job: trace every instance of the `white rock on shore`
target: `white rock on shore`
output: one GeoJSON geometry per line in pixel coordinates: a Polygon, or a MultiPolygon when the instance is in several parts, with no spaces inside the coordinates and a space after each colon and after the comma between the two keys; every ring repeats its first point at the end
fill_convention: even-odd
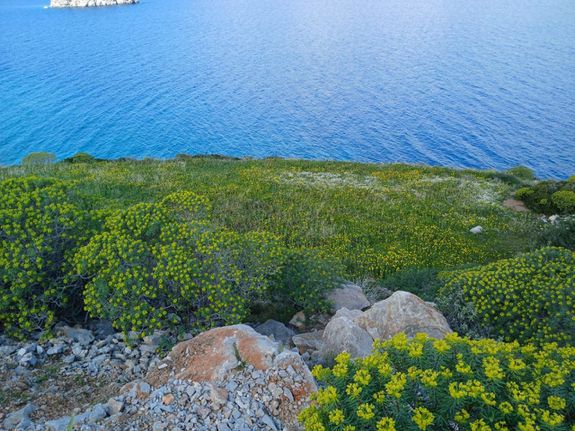
{"type": "Polygon", "coordinates": [[[55,8],[66,8],[73,7],[77,8],[88,7],[113,6],[120,5],[136,4],[140,0],[51,0],[50,7],[55,8]]]}

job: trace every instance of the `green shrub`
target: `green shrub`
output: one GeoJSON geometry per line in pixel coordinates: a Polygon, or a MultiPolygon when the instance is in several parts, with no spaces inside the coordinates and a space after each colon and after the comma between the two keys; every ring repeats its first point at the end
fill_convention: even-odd
{"type": "Polygon", "coordinates": [[[81,152],[69,157],[64,159],[63,162],[66,163],[94,163],[101,160],[96,158],[88,153],[81,152]]]}
{"type": "Polygon", "coordinates": [[[534,190],[528,187],[522,187],[515,192],[515,197],[520,200],[526,200],[530,198],[530,196],[534,194],[534,190]]]}
{"type": "Polygon", "coordinates": [[[543,181],[528,187],[522,187],[515,192],[515,197],[524,202],[526,206],[534,211],[550,215],[560,213],[567,214],[575,212],[575,183],[568,181],[557,181],[550,180],[543,181]]]}
{"type": "Polygon", "coordinates": [[[248,287],[239,292],[249,303],[256,300],[269,302],[272,287],[280,275],[285,264],[286,250],[281,244],[277,236],[263,232],[249,232],[241,235],[229,234],[234,238],[229,244],[231,253],[230,258],[241,272],[242,281],[237,287],[248,287]]]}
{"type": "Polygon", "coordinates": [[[337,261],[331,258],[322,257],[319,253],[311,249],[304,249],[300,250],[287,250],[280,274],[270,294],[272,304],[281,304],[281,307],[290,309],[290,313],[301,310],[305,311],[308,315],[319,312],[326,312],[329,308],[329,304],[325,298],[325,293],[335,287],[341,280],[343,268],[337,261]]]}
{"type": "Polygon", "coordinates": [[[534,180],[535,178],[535,174],[533,170],[527,167],[523,166],[518,166],[507,170],[506,172],[522,180],[534,180]]]}
{"type": "Polygon", "coordinates": [[[438,271],[432,268],[409,268],[395,273],[383,279],[380,286],[391,291],[408,291],[422,298],[427,301],[434,301],[437,295],[438,290],[442,283],[437,279],[438,271]]]}
{"type": "Polygon", "coordinates": [[[575,251],[575,217],[571,216],[567,218],[563,218],[556,222],[546,224],[538,237],[536,242],[539,247],[548,246],[563,247],[575,251]]]}
{"type": "MultiPolygon", "coordinates": [[[[443,313],[447,319],[452,330],[458,333],[474,339],[485,338],[499,338],[491,326],[483,321],[474,304],[469,301],[465,291],[454,284],[446,287],[440,287],[440,292],[435,301],[438,307],[443,313]]],[[[452,274],[441,273],[438,277],[444,281],[452,274]]]]}
{"type": "Polygon", "coordinates": [[[504,343],[486,339],[473,341],[450,334],[443,340],[434,340],[420,333],[410,340],[402,333],[387,341],[375,341],[373,353],[365,358],[351,361],[346,353],[339,354],[333,369],[316,366],[312,373],[324,386],[313,395],[313,403],[300,414],[299,419],[307,431],[447,431],[490,431],[525,431],[546,430],[569,431],[575,426],[575,347],[559,348],[553,344],[545,346],[540,350],[530,345],[523,347],[516,343],[504,343]]]}
{"type": "Polygon", "coordinates": [[[552,194],[551,199],[553,203],[559,209],[561,213],[566,213],[570,214],[575,212],[575,192],[570,190],[561,190],[552,194]]]}
{"type": "Polygon", "coordinates": [[[43,165],[50,164],[55,162],[56,158],[55,154],[47,152],[34,152],[29,154],[22,159],[22,165],[43,165]]]}
{"type": "Polygon", "coordinates": [[[453,273],[440,291],[441,301],[445,306],[443,310],[454,326],[465,325],[472,328],[479,326],[488,329],[491,335],[510,341],[540,343],[556,341],[562,344],[575,343],[575,254],[567,249],[548,247],[531,253],[527,253],[517,258],[501,260],[475,269],[453,273]],[[471,306],[474,311],[470,320],[455,315],[467,304],[471,306]]]}
{"type": "Polygon", "coordinates": [[[250,300],[263,294],[268,287],[268,282],[279,272],[280,264],[276,258],[279,248],[273,238],[262,234],[241,235],[212,227],[208,221],[209,205],[206,199],[189,192],[171,194],[157,204],[138,204],[126,210],[119,211],[107,220],[104,232],[94,237],[75,257],[77,271],[89,280],[85,288],[85,307],[91,316],[111,319],[115,327],[124,331],[140,331],[146,333],[154,329],[175,326],[200,330],[220,324],[238,323],[245,317],[250,300]]]}
{"type": "Polygon", "coordinates": [[[71,258],[76,248],[88,240],[95,225],[92,213],[82,208],[72,195],[71,186],[61,181],[29,177],[2,181],[0,187],[0,323],[8,333],[20,336],[29,331],[49,327],[58,318],[64,317],[75,311],[71,304],[78,296],[73,284],[65,277],[71,266],[71,258]]]}

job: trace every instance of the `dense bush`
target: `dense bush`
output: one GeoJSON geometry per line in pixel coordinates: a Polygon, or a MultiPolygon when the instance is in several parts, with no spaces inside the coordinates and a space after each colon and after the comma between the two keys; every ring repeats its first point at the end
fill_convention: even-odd
{"type": "Polygon", "coordinates": [[[575,192],[571,190],[561,190],[552,194],[551,199],[554,205],[563,213],[568,213],[570,214],[575,212],[575,192]]]}
{"type": "Polygon", "coordinates": [[[34,152],[29,154],[22,159],[22,165],[43,165],[50,164],[55,162],[56,158],[55,154],[47,152],[34,152]]]}
{"type": "Polygon", "coordinates": [[[64,317],[75,311],[71,301],[78,297],[73,284],[65,278],[71,266],[71,258],[76,248],[86,242],[91,234],[94,226],[93,213],[85,210],[72,195],[71,186],[61,181],[29,177],[18,179],[10,179],[0,182],[0,324],[11,334],[22,335],[26,332],[50,326],[56,318],[64,317]]]}
{"type": "Polygon", "coordinates": [[[86,280],[85,307],[91,316],[110,319],[118,329],[147,332],[153,329],[174,326],[199,330],[220,324],[238,323],[248,314],[250,306],[255,303],[281,301],[283,307],[294,306],[314,311],[322,309],[324,290],[334,286],[333,267],[327,267],[321,259],[306,252],[292,252],[283,247],[274,235],[255,232],[241,234],[214,227],[209,221],[209,204],[204,198],[189,192],[171,194],[156,204],[138,204],[126,210],[120,210],[108,219],[104,230],[79,251],[75,259],[77,272],[86,280]]]}
{"type": "Polygon", "coordinates": [[[501,260],[475,269],[453,273],[440,291],[441,301],[446,306],[442,309],[456,328],[461,324],[475,329],[479,325],[488,330],[491,335],[510,341],[541,343],[554,341],[564,344],[575,343],[575,254],[567,249],[548,247],[535,252],[525,254],[517,258],[501,260]],[[464,317],[459,311],[469,306],[473,311],[464,317]]]}
{"type": "Polygon", "coordinates": [[[503,343],[490,340],[471,341],[453,334],[447,336],[445,340],[433,340],[420,333],[411,341],[402,333],[387,342],[375,342],[373,353],[365,358],[351,361],[346,353],[339,354],[332,370],[317,366],[313,371],[314,376],[325,386],[314,395],[314,403],[301,413],[299,419],[307,431],[415,431],[419,430],[438,431],[483,431],[496,430],[501,431],[572,430],[575,424],[575,348],[546,345],[541,351],[530,345],[522,347],[516,343],[503,343]]]}
{"type": "Polygon", "coordinates": [[[540,182],[528,187],[522,187],[515,192],[515,197],[525,203],[527,207],[537,212],[548,214],[570,214],[575,213],[575,182],[568,181],[557,181],[550,180],[540,182]]]}
{"type": "Polygon", "coordinates": [[[94,163],[102,160],[103,159],[98,159],[91,155],[87,153],[80,152],[63,160],[64,163],[94,163]]]}
{"type": "Polygon", "coordinates": [[[549,223],[544,226],[537,239],[536,242],[538,246],[553,246],[566,248],[575,251],[575,216],[568,216],[570,217],[563,218],[553,223],[549,223]]]}
{"type": "Polygon", "coordinates": [[[126,210],[119,211],[108,219],[103,233],[96,236],[76,256],[77,270],[89,280],[85,288],[85,308],[92,316],[111,319],[117,329],[147,332],[155,328],[179,325],[186,328],[203,329],[219,324],[237,323],[245,316],[248,302],[267,288],[266,283],[279,271],[275,242],[266,236],[253,234],[245,236],[211,227],[206,218],[210,206],[205,199],[189,192],[171,194],[157,204],[138,204],[126,210]]]}
{"type": "Polygon", "coordinates": [[[525,180],[534,180],[535,178],[535,174],[533,170],[527,167],[523,166],[517,166],[515,167],[510,169],[506,171],[507,173],[512,175],[520,179],[525,180]]]}
{"type": "Polygon", "coordinates": [[[340,278],[344,268],[334,259],[322,257],[317,251],[306,249],[300,250],[286,250],[285,257],[277,279],[270,291],[272,302],[288,308],[290,312],[302,310],[309,314],[326,311],[330,308],[325,298],[325,293],[334,288],[337,283],[342,282],[340,278]]]}

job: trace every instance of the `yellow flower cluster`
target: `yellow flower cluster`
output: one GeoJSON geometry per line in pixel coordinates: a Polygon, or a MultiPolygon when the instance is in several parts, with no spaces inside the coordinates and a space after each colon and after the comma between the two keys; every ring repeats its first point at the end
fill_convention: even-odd
{"type": "Polygon", "coordinates": [[[3,180],[0,185],[0,326],[12,335],[21,337],[34,330],[48,328],[59,318],[63,317],[73,297],[74,284],[67,276],[71,266],[71,258],[76,248],[86,242],[93,230],[94,221],[91,213],[82,210],[77,198],[72,192],[74,184],[34,177],[3,180]]]}
{"type": "Polygon", "coordinates": [[[413,422],[422,430],[426,430],[433,422],[435,417],[427,408],[423,407],[419,407],[415,409],[414,414],[412,418],[413,422]]]}
{"type": "Polygon", "coordinates": [[[539,346],[500,342],[488,339],[472,340],[451,333],[439,341],[420,333],[410,340],[402,333],[387,341],[375,341],[373,353],[366,357],[350,360],[348,353],[339,355],[333,368],[315,367],[312,373],[323,386],[311,406],[298,417],[306,430],[340,430],[348,429],[383,431],[393,430],[422,431],[450,429],[448,424],[456,424],[459,430],[493,431],[536,430],[575,431],[575,347],[562,347],[555,343],[539,346]]]}
{"type": "Polygon", "coordinates": [[[484,327],[492,330],[494,335],[508,341],[516,340],[523,343],[536,343],[557,342],[563,345],[575,344],[575,253],[566,249],[551,247],[547,247],[537,251],[525,254],[517,258],[501,260],[479,268],[453,274],[440,293],[444,297],[448,297],[453,292],[463,292],[466,301],[472,305],[484,327]]]}
{"type": "MultiPolygon", "coordinates": [[[[492,203],[512,190],[509,185],[494,178],[495,174],[405,165],[376,165],[303,161],[299,160],[246,160],[238,161],[180,157],[176,160],[123,161],[103,163],[62,163],[42,167],[41,174],[80,181],[83,193],[96,197],[95,207],[110,209],[125,208],[135,203],[155,201],[176,191],[194,190],[210,199],[214,209],[205,208],[218,226],[241,232],[266,231],[278,235],[287,246],[315,249],[344,263],[349,275],[379,278],[409,267],[428,267],[447,268],[464,263],[475,262],[483,263],[510,255],[528,242],[531,224],[523,216],[508,213],[492,203]],[[467,231],[476,224],[489,225],[491,234],[480,241],[467,231]],[[301,182],[285,181],[289,178],[299,177],[301,182]]],[[[21,175],[36,170],[31,166],[2,169],[2,177],[21,175]]],[[[79,156],[78,162],[91,159],[79,156]]]]}
{"type": "Polygon", "coordinates": [[[111,319],[118,329],[145,333],[157,328],[179,325],[199,330],[219,324],[237,323],[247,314],[247,302],[266,290],[269,282],[281,268],[281,248],[273,236],[256,233],[242,235],[232,232],[213,228],[206,217],[209,212],[209,204],[205,199],[190,192],[169,195],[157,204],[141,203],[120,211],[108,218],[105,230],[92,238],[90,242],[78,252],[75,258],[77,272],[90,280],[84,289],[84,307],[91,315],[111,319]]]}

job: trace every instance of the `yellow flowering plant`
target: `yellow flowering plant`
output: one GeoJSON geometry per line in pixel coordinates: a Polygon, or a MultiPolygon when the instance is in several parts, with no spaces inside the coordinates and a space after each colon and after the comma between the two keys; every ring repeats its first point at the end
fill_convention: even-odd
{"type": "Polygon", "coordinates": [[[71,260],[76,249],[86,243],[99,224],[97,213],[88,209],[74,191],[75,184],[62,181],[35,177],[26,177],[0,181],[0,325],[8,334],[21,337],[34,330],[48,328],[58,319],[69,317],[77,310],[77,298],[81,297],[75,284],[66,276],[72,265],[71,260]]]}
{"type": "Polygon", "coordinates": [[[172,326],[200,330],[220,324],[239,323],[246,315],[250,300],[266,292],[271,282],[281,268],[282,250],[274,236],[261,233],[239,234],[227,230],[214,228],[209,222],[209,204],[206,199],[191,192],[181,192],[169,195],[158,203],[142,203],[117,212],[107,219],[103,232],[95,236],[75,256],[76,272],[85,279],[84,308],[92,316],[110,319],[116,328],[126,331],[150,332],[156,329],[172,326]]]}
{"type": "Polygon", "coordinates": [[[323,256],[313,249],[296,248],[294,249],[285,249],[283,266],[270,290],[270,294],[275,304],[281,304],[291,314],[302,309],[309,315],[319,312],[325,312],[329,310],[329,304],[324,293],[334,288],[341,279],[343,269],[340,263],[335,259],[323,256]]]}
{"type": "Polygon", "coordinates": [[[438,301],[453,327],[463,333],[467,327],[481,326],[487,335],[507,341],[515,341],[533,343],[557,342],[563,345],[575,344],[575,253],[569,250],[557,247],[546,247],[537,251],[524,254],[516,258],[497,261],[491,264],[469,270],[445,274],[447,281],[440,289],[438,301]]]}
{"type": "Polygon", "coordinates": [[[312,372],[322,388],[314,395],[311,406],[302,411],[299,417],[300,422],[307,431],[341,431],[349,429],[368,431],[417,431],[542,430],[571,431],[575,425],[575,347],[561,347],[554,343],[539,346],[501,342],[489,339],[473,340],[450,333],[441,343],[421,333],[410,339],[399,333],[389,341],[375,341],[373,352],[365,358],[352,360],[346,352],[337,356],[333,368],[316,366],[312,372]]]}

